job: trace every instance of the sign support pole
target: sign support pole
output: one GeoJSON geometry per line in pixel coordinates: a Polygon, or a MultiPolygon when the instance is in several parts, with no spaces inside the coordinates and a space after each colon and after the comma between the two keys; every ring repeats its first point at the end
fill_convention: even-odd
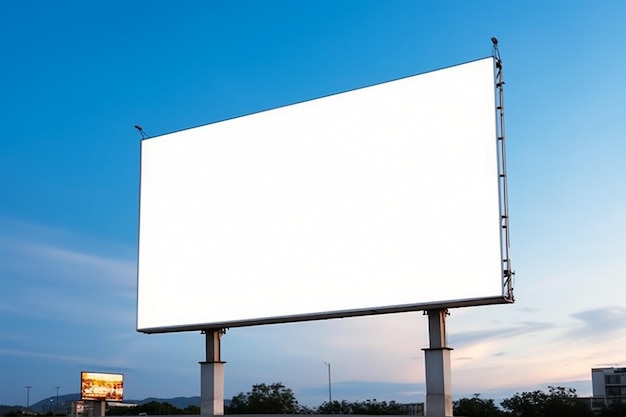
{"type": "Polygon", "coordinates": [[[206,361],[200,362],[201,370],[201,410],[200,412],[202,416],[219,416],[224,415],[224,366],[225,362],[221,361],[221,345],[221,336],[225,333],[225,329],[210,329],[203,332],[205,334],[206,352],[206,361]]]}
{"type": "Polygon", "coordinates": [[[429,340],[430,347],[424,349],[425,355],[426,397],[426,415],[429,417],[437,417],[452,416],[451,373],[450,349],[447,344],[446,317],[448,313],[447,309],[427,310],[426,313],[428,316],[429,340]]]}
{"type": "Polygon", "coordinates": [[[96,417],[102,417],[106,415],[106,401],[103,401],[97,400],[93,402],[93,416],[96,417]]]}

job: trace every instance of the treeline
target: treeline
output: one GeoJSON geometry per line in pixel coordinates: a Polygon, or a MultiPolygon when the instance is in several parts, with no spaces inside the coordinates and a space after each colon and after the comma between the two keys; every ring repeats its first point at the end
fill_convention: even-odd
{"type": "Polygon", "coordinates": [[[198,406],[190,405],[183,409],[181,409],[167,402],[150,401],[150,402],[139,405],[135,407],[116,407],[112,405],[107,409],[106,414],[108,416],[121,416],[130,415],[134,416],[141,415],[153,416],[158,415],[200,415],[200,407],[198,406]]]}
{"type": "MultiPolygon", "coordinates": [[[[453,414],[457,416],[474,417],[626,417],[626,403],[609,406],[592,412],[588,398],[579,398],[574,389],[562,387],[549,387],[547,391],[540,390],[518,393],[511,397],[503,400],[498,404],[492,399],[485,399],[476,394],[470,398],[462,398],[453,402],[453,414]]],[[[389,402],[372,400],[350,402],[345,400],[339,401],[325,402],[318,407],[312,408],[299,404],[292,390],[279,383],[253,385],[251,392],[237,394],[225,406],[225,414],[338,414],[361,415],[420,415],[423,411],[422,404],[401,404],[394,401],[389,402]]],[[[181,409],[167,402],[152,401],[132,408],[111,406],[107,411],[108,416],[139,415],[200,415],[200,407],[191,405],[181,409]]],[[[38,415],[43,416],[52,414],[27,413],[8,407],[2,410],[2,415],[9,417],[18,417],[38,415]]]]}
{"type": "MultiPolygon", "coordinates": [[[[226,402],[224,412],[231,415],[240,414],[349,414],[372,415],[400,415],[413,414],[407,405],[400,404],[393,401],[389,402],[373,400],[351,402],[345,401],[338,401],[326,402],[316,408],[312,408],[299,404],[292,390],[286,387],[281,383],[253,385],[252,391],[234,396],[231,400],[226,402]]],[[[200,408],[196,406],[189,406],[183,409],[178,408],[167,402],[152,401],[132,408],[111,406],[107,411],[107,416],[130,416],[145,415],[149,416],[160,415],[200,415],[200,408]]]]}
{"type": "Polygon", "coordinates": [[[285,387],[281,382],[271,384],[260,384],[254,385],[249,393],[240,393],[232,398],[229,404],[225,409],[225,414],[350,414],[373,415],[399,415],[410,414],[406,405],[399,404],[393,401],[389,402],[383,401],[369,400],[358,402],[338,401],[326,402],[315,408],[311,408],[299,404],[292,390],[285,387]]]}
{"type": "Polygon", "coordinates": [[[574,388],[558,387],[548,387],[548,391],[537,390],[530,392],[517,393],[513,397],[504,399],[498,408],[493,399],[482,399],[478,393],[471,398],[463,398],[453,403],[453,415],[472,417],[603,417],[626,417],[626,404],[615,404],[593,412],[588,398],[579,398],[574,388]]]}
{"type": "MultiPolygon", "coordinates": [[[[471,398],[462,398],[453,402],[453,414],[458,416],[475,417],[626,417],[626,403],[604,408],[595,413],[591,411],[589,399],[578,397],[574,389],[562,387],[549,387],[547,391],[540,390],[518,393],[511,397],[503,400],[498,404],[492,399],[482,399],[478,393],[471,398]]],[[[343,400],[339,401],[325,402],[318,407],[312,408],[299,404],[292,390],[279,383],[253,385],[252,390],[246,393],[242,392],[233,397],[225,408],[225,414],[341,414],[364,415],[413,415],[423,413],[423,408],[408,404],[373,400],[351,402],[343,400]]],[[[196,406],[189,406],[184,409],[180,409],[168,403],[162,403],[153,401],[133,408],[121,408],[111,407],[106,413],[111,416],[144,414],[151,415],[200,414],[200,408],[196,406]]]]}

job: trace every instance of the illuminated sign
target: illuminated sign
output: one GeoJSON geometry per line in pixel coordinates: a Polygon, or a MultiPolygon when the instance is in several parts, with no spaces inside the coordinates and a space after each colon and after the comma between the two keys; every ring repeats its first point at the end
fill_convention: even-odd
{"type": "Polygon", "coordinates": [[[81,372],[81,400],[87,400],[110,401],[115,401],[119,402],[123,401],[123,375],[121,374],[100,373],[88,372],[81,372]]]}

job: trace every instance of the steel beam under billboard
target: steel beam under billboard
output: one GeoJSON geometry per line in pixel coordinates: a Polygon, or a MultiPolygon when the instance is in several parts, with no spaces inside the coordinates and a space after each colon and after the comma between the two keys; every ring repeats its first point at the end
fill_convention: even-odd
{"type": "Polygon", "coordinates": [[[495,95],[495,58],[486,58],[461,65],[143,140],[141,144],[141,171],[137,330],[149,333],[229,327],[511,302],[502,255],[501,217],[495,95]]]}

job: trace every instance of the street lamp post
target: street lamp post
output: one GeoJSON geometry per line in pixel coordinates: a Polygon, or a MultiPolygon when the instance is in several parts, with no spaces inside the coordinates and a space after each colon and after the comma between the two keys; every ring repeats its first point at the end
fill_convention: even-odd
{"type": "Polygon", "coordinates": [[[55,413],[54,413],[55,415],[58,414],[59,396],[59,392],[60,386],[55,386],[56,390],[56,398],[55,413]]]}
{"type": "Polygon", "coordinates": [[[328,374],[328,388],[329,406],[332,402],[331,385],[331,364],[326,362],[323,363],[327,366],[328,374]]]}
{"type": "Polygon", "coordinates": [[[29,398],[30,388],[31,390],[32,386],[25,386],[25,387],[27,391],[27,402],[26,409],[29,410],[29,398]]]}

